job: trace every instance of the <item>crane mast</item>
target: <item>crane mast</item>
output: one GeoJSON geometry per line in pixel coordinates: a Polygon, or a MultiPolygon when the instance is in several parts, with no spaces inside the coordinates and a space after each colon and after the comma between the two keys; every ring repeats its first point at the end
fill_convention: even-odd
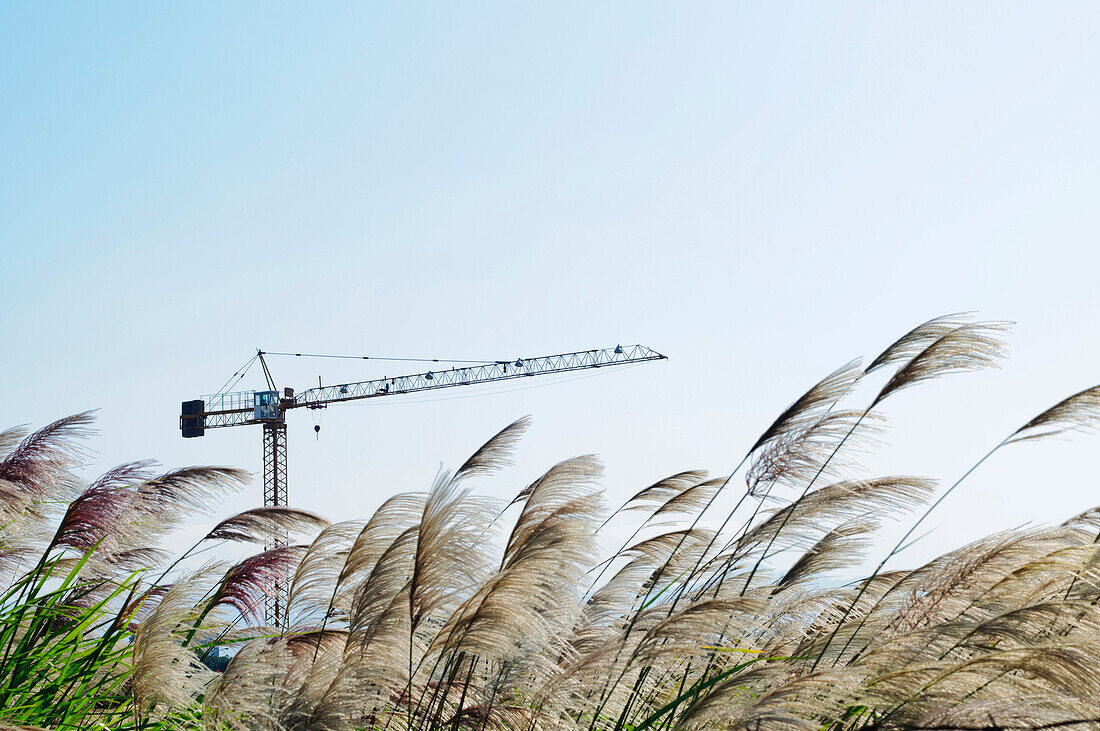
{"type": "MultiPolygon", "coordinates": [[[[320,409],[338,403],[505,381],[665,359],[664,355],[640,344],[505,361],[494,361],[456,368],[436,369],[414,374],[315,387],[297,393],[291,388],[278,389],[264,357],[273,354],[258,350],[255,359],[261,362],[268,390],[221,393],[181,403],[180,429],[184,438],[202,437],[207,429],[261,424],[263,434],[264,506],[287,506],[287,449],[286,412],[298,408],[320,409]]],[[[286,622],[286,587],[277,582],[266,597],[265,616],[269,624],[278,627],[286,622]]],[[[286,540],[276,540],[268,548],[285,546],[286,540]]],[[[303,356],[296,353],[280,353],[279,355],[303,356]]]]}

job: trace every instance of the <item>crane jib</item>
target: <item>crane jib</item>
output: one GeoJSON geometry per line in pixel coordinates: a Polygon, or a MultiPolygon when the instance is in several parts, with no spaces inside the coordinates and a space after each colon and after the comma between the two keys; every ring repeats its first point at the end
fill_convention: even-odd
{"type": "Polygon", "coordinates": [[[502,361],[398,376],[312,388],[295,395],[293,390],[285,389],[282,395],[274,391],[237,392],[184,402],[181,410],[180,425],[184,437],[203,436],[205,429],[261,423],[282,420],[285,411],[296,408],[323,408],[335,403],[420,392],[451,387],[474,385],[663,359],[663,355],[641,344],[529,358],[519,358],[513,362],[502,361]]]}

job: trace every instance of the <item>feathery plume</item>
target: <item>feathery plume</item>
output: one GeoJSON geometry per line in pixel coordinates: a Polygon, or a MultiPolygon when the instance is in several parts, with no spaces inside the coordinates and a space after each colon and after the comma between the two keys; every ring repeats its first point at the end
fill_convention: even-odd
{"type": "Polygon", "coordinates": [[[134,671],[132,677],[132,691],[139,708],[147,714],[157,711],[162,715],[172,709],[186,708],[194,702],[215,674],[199,662],[199,658],[186,644],[186,639],[199,620],[196,606],[205,587],[206,572],[200,572],[185,580],[175,583],[152,609],[149,616],[138,624],[134,638],[134,671]]]}
{"type": "Polygon", "coordinates": [[[531,422],[530,416],[524,416],[510,424],[495,435],[483,445],[456,471],[454,479],[456,482],[472,477],[489,475],[501,468],[511,465],[511,454],[518,442],[529,427],[531,422]]]}
{"type": "Polygon", "coordinates": [[[706,479],[708,472],[700,470],[692,470],[678,473],[662,479],[636,493],[619,508],[616,513],[629,511],[658,509],[677,496],[706,479]]]}
{"type": "Polygon", "coordinates": [[[6,458],[16,449],[19,444],[27,435],[29,431],[24,427],[20,426],[10,428],[0,431],[0,456],[6,458]]]}
{"type": "Polygon", "coordinates": [[[872,403],[872,408],[880,403],[891,394],[914,385],[948,374],[978,370],[997,366],[1007,351],[1001,336],[1011,328],[1011,322],[980,322],[957,327],[931,343],[899,369],[884,386],[872,403]]]}
{"type": "Polygon", "coordinates": [[[789,430],[757,451],[745,475],[746,485],[752,495],[761,496],[767,493],[770,485],[785,484],[798,487],[810,484],[819,476],[836,477],[851,468],[853,454],[875,443],[879,418],[873,414],[852,410],[844,410],[825,414],[800,429],[789,430]],[[846,453],[846,458],[837,459],[837,446],[846,438],[850,442],[856,423],[863,424],[855,448],[846,453]]]}
{"type": "Polygon", "coordinates": [[[119,561],[119,555],[145,550],[157,537],[177,526],[184,517],[202,511],[199,507],[202,495],[215,496],[220,489],[234,489],[242,484],[245,473],[235,469],[212,467],[196,467],[173,471],[157,477],[151,473],[152,462],[144,461],[120,465],[110,470],[92,483],[71,503],[58,528],[52,546],[65,546],[86,552],[97,546],[102,553],[101,559],[119,561]]]}
{"type": "Polygon", "coordinates": [[[484,579],[490,569],[482,547],[487,538],[495,515],[493,500],[473,497],[445,474],[441,474],[430,492],[420,521],[410,585],[409,609],[413,630],[417,628],[423,619],[438,611],[446,611],[470,596],[479,581],[484,579]]]}
{"type": "Polygon", "coordinates": [[[276,539],[280,539],[288,534],[307,533],[324,528],[328,525],[328,521],[308,511],[280,506],[268,506],[247,510],[222,520],[202,540],[220,540],[264,544],[276,539]]]}
{"type": "Polygon", "coordinates": [[[695,528],[697,529],[684,529],[667,532],[643,540],[624,550],[622,555],[644,557],[654,566],[675,566],[693,558],[708,545],[714,534],[712,530],[695,528]]]}
{"type": "MultiPolygon", "coordinates": [[[[412,570],[416,544],[419,534],[419,525],[413,525],[405,530],[380,552],[376,562],[363,581],[356,586],[349,619],[349,628],[364,652],[374,636],[386,628],[386,623],[381,620],[395,607],[403,610],[395,615],[395,621],[402,620],[407,624],[409,619],[407,599],[412,570]]],[[[407,634],[399,633],[407,638],[407,634]]]]}
{"type": "Polygon", "coordinates": [[[584,496],[602,471],[601,463],[594,456],[586,455],[559,462],[524,490],[527,504],[516,521],[507,542],[502,565],[506,565],[512,558],[515,551],[529,540],[530,535],[555,510],[554,506],[572,498],[584,496]]]}
{"type": "Polygon", "coordinates": [[[1070,431],[1097,431],[1100,427],[1100,385],[1079,392],[1061,401],[1038,415],[1017,430],[1009,439],[1009,443],[1043,438],[1057,435],[1070,431]]]}
{"type": "Polygon", "coordinates": [[[332,600],[334,606],[347,613],[352,612],[351,605],[357,592],[369,581],[381,558],[397,539],[411,529],[418,529],[418,524],[423,512],[426,497],[426,493],[401,493],[388,499],[377,509],[353,543],[337,579],[336,592],[332,600]]]}
{"type": "Polygon", "coordinates": [[[665,515],[674,514],[694,513],[706,506],[726,482],[725,478],[716,478],[692,484],[677,494],[673,495],[653,512],[651,520],[665,515]]]}
{"type": "Polygon", "coordinates": [[[767,442],[791,430],[800,430],[820,418],[821,410],[830,408],[846,394],[848,393],[861,376],[860,365],[861,361],[856,359],[842,366],[817,383],[794,402],[764,431],[750,450],[754,452],[767,442]]]}
{"type": "Polygon", "coordinates": [[[587,492],[574,496],[540,490],[528,503],[524,511],[542,516],[536,529],[521,532],[523,543],[508,545],[506,562],[453,617],[438,637],[453,642],[455,649],[482,657],[517,662],[544,647],[555,636],[565,631],[576,620],[577,587],[586,568],[595,558],[594,525],[603,503],[596,491],[589,487],[587,492]]]}
{"type": "Polygon", "coordinates": [[[126,487],[150,479],[150,461],[122,464],[105,473],[86,488],[70,505],[57,530],[52,546],[65,546],[86,552],[99,545],[106,553],[113,553],[119,549],[120,532],[128,513],[136,507],[136,495],[126,487]]]}
{"type": "Polygon", "coordinates": [[[894,476],[861,480],[847,480],[831,484],[809,493],[800,500],[774,511],[768,518],[748,532],[738,545],[748,547],[768,541],[786,523],[785,534],[790,545],[807,545],[817,540],[816,536],[826,533],[839,522],[860,519],[897,517],[902,513],[924,504],[934,492],[936,482],[927,479],[907,476],[894,476]]]}
{"type": "Polygon", "coordinates": [[[915,327],[885,349],[864,371],[865,375],[892,364],[912,359],[935,341],[971,320],[971,313],[964,312],[945,315],[934,318],[915,327]]]}
{"type": "Polygon", "coordinates": [[[294,575],[288,595],[288,611],[291,617],[298,615],[302,617],[314,615],[314,619],[323,623],[334,604],[340,574],[347,562],[351,548],[364,527],[361,521],[348,521],[327,526],[317,536],[307,550],[294,575]]]}
{"type": "Polygon", "coordinates": [[[843,569],[854,564],[868,544],[876,523],[867,519],[854,519],[845,522],[830,531],[800,557],[776,584],[776,591],[788,589],[817,579],[824,573],[843,569]]]}
{"type": "Polygon", "coordinates": [[[79,440],[89,436],[94,418],[91,410],[60,419],[25,437],[0,463],[0,481],[16,484],[21,489],[36,494],[43,494],[55,486],[59,478],[68,479],[67,471],[82,460],[84,453],[77,444],[79,440]]]}
{"type": "Polygon", "coordinates": [[[258,637],[240,643],[240,649],[233,657],[224,671],[211,682],[205,695],[203,720],[208,728],[228,729],[232,731],[252,731],[281,728],[280,716],[287,701],[283,683],[287,667],[292,659],[285,640],[258,637]]]}
{"type": "Polygon", "coordinates": [[[211,606],[225,605],[234,608],[246,621],[256,622],[260,619],[264,596],[274,596],[276,583],[285,583],[300,560],[306,549],[304,545],[286,545],[273,548],[249,557],[236,564],[227,572],[210,602],[211,606]]]}
{"type": "Polygon", "coordinates": [[[222,498],[243,488],[250,481],[250,473],[240,469],[218,466],[193,466],[170,471],[149,480],[137,486],[141,504],[162,519],[178,520],[182,513],[185,518],[194,514],[209,514],[222,498]]]}
{"type": "Polygon", "coordinates": [[[0,574],[15,575],[23,563],[40,552],[41,543],[48,542],[55,531],[49,523],[66,510],[66,505],[84,489],[85,484],[71,471],[83,461],[85,452],[78,442],[91,433],[92,412],[86,412],[61,419],[28,435],[23,427],[4,431],[0,462],[0,574]]]}

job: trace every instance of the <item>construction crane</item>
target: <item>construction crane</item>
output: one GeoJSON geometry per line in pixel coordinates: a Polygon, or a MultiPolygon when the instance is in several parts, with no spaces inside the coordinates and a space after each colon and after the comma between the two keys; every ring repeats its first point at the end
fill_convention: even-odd
{"type": "MultiPolygon", "coordinates": [[[[321,409],[337,403],[409,394],[440,389],[482,384],[665,359],[663,355],[641,344],[610,348],[504,361],[459,361],[443,359],[383,358],[368,356],[330,356],[300,353],[276,353],[259,350],[240,372],[234,374],[238,382],[256,361],[261,364],[268,390],[224,392],[181,403],[180,427],[183,438],[202,437],[207,429],[261,424],[263,430],[264,506],[287,506],[287,459],[286,412],[298,408],[321,409]],[[297,393],[289,387],[278,390],[265,356],[348,358],[370,360],[473,364],[402,376],[316,387],[297,393]]],[[[268,625],[282,626],[286,609],[285,587],[277,582],[268,594],[264,612],[268,625]]],[[[285,541],[275,541],[268,548],[285,545],[285,541]]]]}

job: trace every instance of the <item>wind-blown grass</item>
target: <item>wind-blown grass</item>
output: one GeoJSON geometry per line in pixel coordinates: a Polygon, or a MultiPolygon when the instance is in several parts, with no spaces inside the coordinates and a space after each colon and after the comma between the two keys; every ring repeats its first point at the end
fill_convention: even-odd
{"type": "Polygon", "coordinates": [[[441,472],[425,492],[393,495],[369,519],[333,524],[295,509],[256,509],[220,520],[194,548],[230,541],[257,545],[290,532],[314,536],[308,542],[256,553],[231,566],[214,562],[186,573],[156,549],[164,533],[245,481],[240,471],[206,467],[155,474],[148,463],[124,465],[85,485],[73,475],[91,416],[81,413],[29,435],[16,429],[0,433],[0,573],[0,721],[60,728],[379,729],[939,729],[1100,728],[1100,508],[1053,526],[997,533],[911,569],[888,569],[927,517],[983,462],[1010,445],[1100,426],[1098,389],[1081,390],[1020,426],[944,489],[925,477],[866,475],[857,457],[875,446],[884,428],[883,403],[896,393],[944,376],[992,367],[1003,357],[1005,325],[950,315],[917,326],[862,368],[854,360],[813,385],[764,430],[733,473],[716,479],[692,469],[652,482],[611,513],[604,507],[596,458],[580,456],[555,465],[505,505],[476,494],[470,484],[505,469],[526,418],[496,434],[454,473],[441,472]],[[290,588],[282,629],[262,626],[263,595],[277,581],[290,588]],[[888,550],[876,536],[885,522],[905,521],[902,539],[888,550]],[[216,645],[236,653],[221,674],[207,666],[216,645]],[[599,555],[608,531],[631,536],[610,556],[599,555]],[[863,566],[864,578],[838,586],[835,574],[855,575],[863,566]]]}

